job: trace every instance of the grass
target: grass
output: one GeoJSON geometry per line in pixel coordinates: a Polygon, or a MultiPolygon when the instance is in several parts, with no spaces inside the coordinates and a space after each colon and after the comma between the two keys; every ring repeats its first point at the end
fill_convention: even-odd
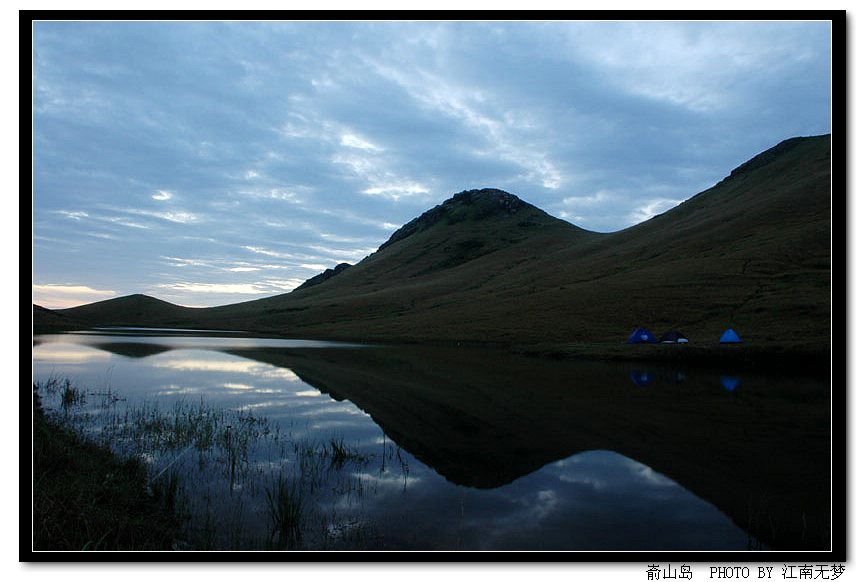
{"type": "Polygon", "coordinates": [[[170,487],[149,490],[146,467],[139,460],[119,458],[106,448],[86,441],[73,431],[47,418],[42,408],[39,396],[34,394],[33,407],[33,550],[171,550],[179,528],[179,523],[174,511],[175,499],[170,487]]]}
{"type": "Polygon", "coordinates": [[[266,495],[269,514],[271,522],[271,534],[270,541],[273,548],[278,550],[295,549],[301,547],[303,536],[304,488],[295,481],[291,481],[282,474],[278,474],[272,485],[266,489],[266,495]]]}
{"type": "Polygon", "coordinates": [[[317,549],[330,543],[327,532],[319,532],[316,523],[319,499],[331,491],[341,495],[362,495],[359,488],[345,487],[340,471],[349,464],[363,464],[370,458],[347,444],[341,435],[332,435],[329,440],[292,439],[265,419],[246,410],[226,410],[204,402],[178,401],[165,408],[153,402],[129,404],[114,392],[88,392],[74,385],[69,379],[53,378],[34,385],[34,548],[38,550],[108,550],[317,549]],[[41,405],[40,393],[51,399],[56,413],[49,417],[41,405]],[[261,529],[265,522],[252,516],[262,514],[270,527],[261,529]],[[89,404],[89,394],[102,396],[89,404]]]}
{"type": "Polygon", "coordinates": [[[342,436],[332,436],[329,440],[326,448],[329,449],[330,465],[338,469],[350,461],[363,462],[368,461],[368,456],[362,454],[348,446],[342,436]]]}

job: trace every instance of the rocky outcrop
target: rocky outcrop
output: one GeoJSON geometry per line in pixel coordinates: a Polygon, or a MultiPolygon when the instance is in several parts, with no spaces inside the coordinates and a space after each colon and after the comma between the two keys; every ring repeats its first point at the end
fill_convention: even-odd
{"type": "Polygon", "coordinates": [[[427,229],[441,222],[449,224],[471,220],[477,220],[498,214],[513,214],[530,205],[514,195],[498,189],[487,188],[462,191],[443,203],[438,205],[412,220],[399,229],[383,244],[378,248],[381,250],[416,233],[427,229]]]}

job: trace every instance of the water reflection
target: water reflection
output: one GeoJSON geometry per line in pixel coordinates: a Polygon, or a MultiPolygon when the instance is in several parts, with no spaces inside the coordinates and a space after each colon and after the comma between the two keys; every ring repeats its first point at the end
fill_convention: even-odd
{"type": "Polygon", "coordinates": [[[740,378],[737,376],[722,376],[720,382],[724,389],[731,392],[737,389],[741,382],[740,378]]]}
{"type": "Polygon", "coordinates": [[[632,370],[630,373],[630,378],[633,383],[638,386],[642,387],[651,385],[655,380],[655,375],[653,372],[646,370],[632,370]]]}
{"type": "Polygon", "coordinates": [[[110,358],[110,354],[102,350],[86,346],[70,344],[52,345],[54,344],[40,344],[38,350],[34,348],[34,360],[38,362],[61,362],[65,364],[72,363],[81,363],[97,361],[102,362],[107,362],[110,358]]]}
{"type": "MultiPolygon", "coordinates": [[[[642,387],[652,386],[658,377],[662,383],[669,384],[683,384],[688,379],[688,375],[684,370],[667,368],[662,369],[650,368],[634,368],[629,371],[628,376],[631,382],[635,385],[642,387]]],[[[720,384],[727,391],[731,392],[736,390],[741,384],[741,378],[739,375],[727,374],[720,375],[720,384]]]]}
{"type": "MultiPolygon", "coordinates": [[[[499,517],[492,538],[484,540],[483,513],[469,512],[469,518],[463,522],[463,538],[498,548],[568,549],[567,544],[576,542],[585,549],[604,550],[625,547],[641,547],[648,550],[741,548],[745,540],[742,531],[726,516],[667,477],[636,461],[613,451],[595,450],[577,454],[549,465],[505,487],[503,491],[515,501],[510,512],[499,517]],[[682,535],[684,529],[690,533],[686,540],[682,535]]],[[[466,498],[471,507],[472,496],[466,498]]]]}
{"type": "Polygon", "coordinates": [[[661,374],[661,378],[663,382],[671,384],[681,384],[687,380],[687,373],[683,370],[677,369],[675,370],[670,370],[666,371],[661,374]]]}
{"type": "Polygon", "coordinates": [[[192,358],[187,355],[191,352],[185,352],[186,358],[173,355],[169,358],[162,358],[151,363],[154,368],[166,368],[180,371],[193,372],[202,372],[231,373],[263,379],[278,379],[282,381],[295,382],[300,381],[296,374],[287,369],[282,369],[252,361],[237,358],[233,359],[228,359],[215,352],[202,352],[203,357],[192,358]]]}
{"type": "MultiPolygon", "coordinates": [[[[216,349],[191,349],[196,338],[184,338],[183,347],[134,358],[113,350],[102,352],[109,358],[86,369],[75,368],[78,382],[88,385],[112,365],[114,386],[129,400],[206,398],[212,404],[264,414],[296,442],[323,443],[338,435],[372,461],[361,465],[347,465],[328,487],[334,494],[318,501],[323,511],[339,514],[327,527],[345,533],[361,527],[379,546],[391,549],[745,549],[751,537],[772,548],[824,548],[828,543],[828,400],[825,382],[805,381],[781,385],[771,378],[750,377],[748,393],[731,400],[718,387],[718,374],[699,370],[630,368],[606,363],[549,362],[492,351],[412,348],[314,349],[231,341],[216,349]],[[661,380],[664,390],[634,391],[635,378],[661,380]]],[[[64,361],[49,358],[54,341],[34,347],[35,374],[64,374],[64,361]]],[[[278,455],[259,459],[260,467],[292,468],[294,461],[278,455]]],[[[149,345],[175,345],[177,338],[146,338],[149,345]]]]}

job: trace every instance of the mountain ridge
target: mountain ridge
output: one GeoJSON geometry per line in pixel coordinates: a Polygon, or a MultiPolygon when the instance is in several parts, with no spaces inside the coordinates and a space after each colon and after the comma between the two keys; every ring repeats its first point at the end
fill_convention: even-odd
{"type": "Polygon", "coordinates": [[[497,213],[513,214],[524,208],[538,209],[512,194],[496,188],[484,188],[463,191],[455,194],[449,199],[416,217],[394,232],[377,250],[381,250],[407,237],[432,227],[440,221],[444,220],[451,224],[462,221],[473,220],[479,220],[497,213]]]}
{"type": "MultiPolygon", "coordinates": [[[[214,308],[141,309],[137,323],[213,326],[328,339],[407,341],[460,341],[504,344],[554,342],[620,342],[635,327],[680,328],[693,339],[710,341],[727,327],[736,327],[749,341],[790,344],[804,340],[827,346],[829,329],[831,138],[827,135],[787,139],[734,169],[717,184],[649,220],[613,233],[593,233],[554,217],[511,194],[494,188],[461,191],[398,229],[370,257],[316,284],[281,295],[214,308]]],[[[58,311],[65,315],[103,324],[124,314],[85,306],[58,311]]]]}
{"type": "Polygon", "coordinates": [[[352,266],[349,264],[344,262],[336,265],[335,267],[326,269],[325,271],[308,279],[291,292],[297,291],[320,284],[337,275],[352,266]]]}

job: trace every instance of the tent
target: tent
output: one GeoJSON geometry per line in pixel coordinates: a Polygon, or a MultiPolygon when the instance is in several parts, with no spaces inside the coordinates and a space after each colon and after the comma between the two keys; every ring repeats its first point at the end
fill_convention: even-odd
{"type": "Polygon", "coordinates": [[[662,343],[687,343],[688,340],[682,333],[677,330],[673,330],[667,332],[661,336],[660,341],[662,343]]]}
{"type": "Polygon", "coordinates": [[[648,330],[644,328],[640,327],[635,329],[629,337],[626,343],[632,344],[641,343],[657,343],[656,337],[648,330]]]}
{"type": "Polygon", "coordinates": [[[727,329],[720,338],[720,343],[741,343],[741,339],[733,329],[727,329]]]}

